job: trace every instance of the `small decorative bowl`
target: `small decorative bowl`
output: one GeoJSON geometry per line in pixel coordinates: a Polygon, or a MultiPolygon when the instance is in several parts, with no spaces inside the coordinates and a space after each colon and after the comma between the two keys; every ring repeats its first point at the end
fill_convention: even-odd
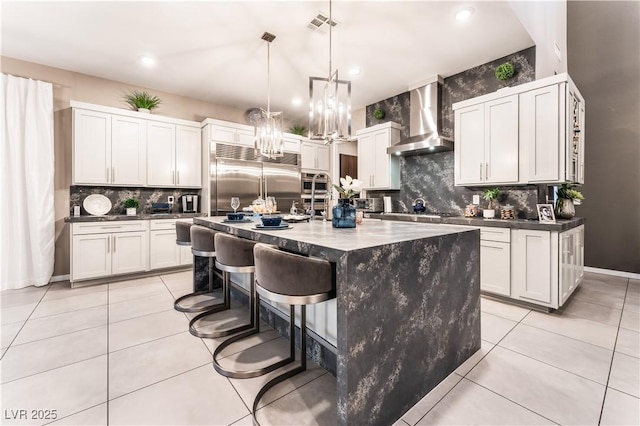
{"type": "Polygon", "coordinates": [[[227,220],[238,221],[243,220],[245,215],[244,213],[227,213],[227,220]]]}
{"type": "Polygon", "coordinates": [[[281,225],[282,217],[278,215],[275,215],[271,216],[262,216],[261,219],[263,226],[268,226],[272,227],[279,226],[281,225]]]}

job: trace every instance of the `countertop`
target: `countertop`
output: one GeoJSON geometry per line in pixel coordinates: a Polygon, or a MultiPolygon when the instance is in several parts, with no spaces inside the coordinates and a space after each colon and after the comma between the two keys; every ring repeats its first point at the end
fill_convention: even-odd
{"type": "Polygon", "coordinates": [[[141,214],[133,216],[123,215],[111,215],[95,216],[89,215],[65,217],[64,221],[68,223],[91,222],[117,221],[138,220],[167,219],[179,219],[192,218],[206,216],[204,213],[170,213],[166,214],[141,214]]]}
{"type": "Polygon", "coordinates": [[[471,218],[462,216],[450,217],[433,218],[422,215],[407,213],[372,213],[369,218],[393,221],[403,221],[425,223],[475,226],[496,227],[502,228],[521,229],[538,230],[562,232],[579,226],[585,223],[586,219],[577,217],[567,220],[557,220],[556,223],[541,223],[537,220],[515,219],[507,220],[497,219],[471,218]]]}

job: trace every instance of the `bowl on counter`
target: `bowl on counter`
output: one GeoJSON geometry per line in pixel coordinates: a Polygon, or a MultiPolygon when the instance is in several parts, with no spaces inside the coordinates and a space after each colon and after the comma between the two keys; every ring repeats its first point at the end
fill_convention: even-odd
{"type": "Polygon", "coordinates": [[[261,219],[263,226],[272,227],[281,226],[282,216],[278,215],[262,215],[261,219]]]}
{"type": "Polygon", "coordinates": [[[235,221],[239,221],[244,219],[245,215],[244,213],[227,213],[227,220],[235,221]]]}

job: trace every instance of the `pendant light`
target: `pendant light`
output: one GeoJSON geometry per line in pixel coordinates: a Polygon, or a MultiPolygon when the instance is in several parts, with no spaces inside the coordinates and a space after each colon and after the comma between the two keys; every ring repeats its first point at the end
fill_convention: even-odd
{"type": "Polygon", "coordinates": [[[309,77],[310,100],[309,121],[309,139],[316,140],[323,140],[326,145],[336,141],[349,141],[351,137],[351,81],[338,79],[338,70],[332,71],[332,27],[336,24],[332,19],[332,0],[329,0],[329,18],[327,24],[329,28],[329,78],[315,77],[309,77]]]}
{"type": "Polygon", "coordinates": [[[265,32],[260,39],[267,41],[267,110],[260,109],[259,117],[256,117],[255,126],[255,148],[256,154],[271,159],[275,159],[284,155],[283,130],[283,112],[270,112],[270,44],[276,37],[275,35],[265,32]]]}

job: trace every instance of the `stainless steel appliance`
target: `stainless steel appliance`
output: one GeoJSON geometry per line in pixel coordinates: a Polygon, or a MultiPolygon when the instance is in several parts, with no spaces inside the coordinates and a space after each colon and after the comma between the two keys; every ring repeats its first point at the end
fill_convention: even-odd
{"type": "Polygon", "coordinates": [[[355,198],[355,204],[356,210],[359,210],[370,213],[377,212],[383,212],[383,198],[355,198]]]}
{"type": "Polygon", "coordinates": [[[442,80],[441,76],[436,76],[431,83],[415,88],[410,88],[410,104],[409,137],[402,140],[394,146],[387,148],[387,153],[395,155],[407,155],[426,154],[453,150],[453,140],[439,135],[442,124],[441,97],[442,99],[442,80]]]}
{"type": "Polygon", "coordinates": [[[198,210],[198,195],[192,194],[186,194],[181,197],[182,203],[182,213],[196,213],[198,210]]]}
{"type": "Polygon", "coordinates": [[[253,148],[217,143],[212,148],[210,170],[210,214],[219,215],[234,211],[231,207],[231,197],[239,197],[241,208],[249,206],[253,200],[259,197],[274,196],[278,204],[278,210],[288,210],[294,201],[300,202],[301,177],[300,172],[300,158],[298,154],[288,153],[275,160],[268,160],[256,155],[253,148]]]}
{"type": "Polygon", "coordinates": [[[305,214],[310,214],[312,209],[316,217],[321,217],[323,212],[328,211],[329,207],[329,203],[328,196],[322,195],[316,195],[314,199],[309,195],[303,194],[301,198],[302,200],[302,207],[305,214]]]}
{"type": "MultiPolygon", "coordinates": [[[[309,195],[312,193],[312,184],[315,173],[302,173],[301,178],[301,193],[309,195]]],[[[316,188],[315,190],[316,194],[325,194],[330,189],[328,180],[326,176],[321,175],[316,178],[316,188]]]]}

